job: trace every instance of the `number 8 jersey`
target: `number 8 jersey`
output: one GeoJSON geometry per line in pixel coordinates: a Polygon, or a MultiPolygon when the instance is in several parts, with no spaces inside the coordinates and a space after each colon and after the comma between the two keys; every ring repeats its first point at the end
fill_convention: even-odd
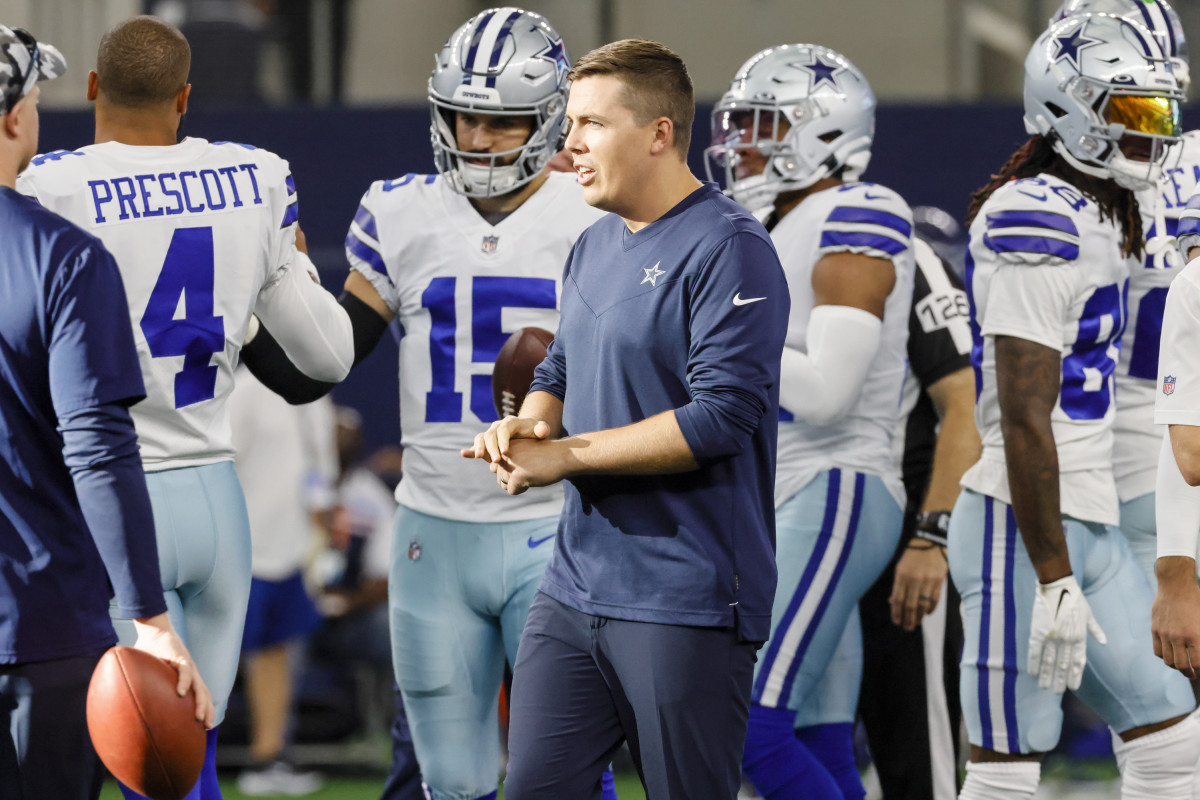
{"type": "Polygon", "coordinates": [[[19,178],[17,189],[98,237],[116,258],[126,290],[147,397],[131,409],[146,471],[210,464],[234,458],[226,400],[233,387],[233,370],[253,311],[262,291],[280,281],[294,255],[298,202],[287,162],[272,153],[244,145],[190,138],[172,146],[136,146],[110,142],[38,156],[19,178]]]}
{"type": "Polygon", "coordinates": [[[604,213],[587,206],[572,173],[551,173],[545,184],[500,223],[491,225],[439,175],[410,175],[394,180],[374,182],[364,195],[345,242],[350,265],[368,278],[403,327],[399,358],[401,436],[404,447],[404,478],[397,487],[396,499],[408,508],[446,519],[501,522],[555,516],[561,512],[562,492],[558,487],[534,489],[513,498],[500,491],[490,473],[458,453],[495,419],[490,378],[497,353],[514,330],[531,326],[556,332],[563,266],[577,237],[604,213]]]}
{"type": "Polygon", "coordinates": [[[983,457],[963,476],[963,486],[1010,504],[995,368],[994,336],[1012,336],[1061,351],[1060,393],[1050,418],[1059,460],[1061,513],[1086,521],[1117,525],[1119,513],[1112,467],[1113,421],[1115,411],[1114,376],[1123,324],[1123,294],[1131,265],[1121,253],[1120,232],[1113,223],[1100,217],[1097,205],[1060,178],[1045,174],[1003,185],[983,204],[971,226],[966,275],[973,338],[972,361],[976,374],[977,399],[976,420],[983,439],[983,457]]]}

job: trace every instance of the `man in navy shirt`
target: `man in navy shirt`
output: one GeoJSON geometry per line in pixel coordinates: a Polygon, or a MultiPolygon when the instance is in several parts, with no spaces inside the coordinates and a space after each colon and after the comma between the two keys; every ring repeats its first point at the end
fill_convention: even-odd
{"type": "Polygon", "coordinates": [[[0,798],[96,798],[103,778],[86,726],[86,691],[95,663],[117,639],[107,611],[110,595],[138,626],[137,647],[170,661],[179,672],[178,693],[196,690],[196,718],[211,726],[214,710],[209,692],[168,619],[161,588],[152,517],[134,427],[126,408],[145,396],[122,283],[113,259],[96,239],[14,191],[16,178],[38,150],[38,81],[59,76],[66,66],[59,52],[23,31],[0,26],[0,411],[0,727],[9,737],[0,737],[0,798]]]}
{"type": "Polygon", "coordinates": [[[515,799],[600,797],[600,771],[625,739],[651,798],[733,798],[737,795],[755,651],[768,636],[775,583],[773,491],[780,360],[790,304],[785,278],[767,232],[749,213],[691,174],[685,161],[695,104],[690,79],[680,57],[654,41],[626,40],[601,47],[575,63],[567,112],[570,129],[566,144],[587,203],[612,213],[589,228],[576,243],[565,267],[560,328],[519,415],[496,422],[463,455],[485,459],[509,494],[564,480],[566,497],[553,556],[530,612],[514,668],[506,796],[515,799]]]}

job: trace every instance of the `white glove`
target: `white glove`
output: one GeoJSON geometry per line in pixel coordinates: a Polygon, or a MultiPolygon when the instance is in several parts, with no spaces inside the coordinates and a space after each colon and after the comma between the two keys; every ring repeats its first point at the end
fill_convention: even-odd
{"type": "Polygon", "coordinates": [[[1102,645],[1107,643],[1106,636],[1094,618],[1085,597],[1074,576],[1069,575],[1047,584],[1038,584],[1033,608],[1027,668],[1029,673],[1037,675],[1039,688],[1053,688],[1054,692],[1061,694],[1068,688],[1074,690],[1079,688],[1086,663],[1087,633],[1091,634],[1102,645]]]}

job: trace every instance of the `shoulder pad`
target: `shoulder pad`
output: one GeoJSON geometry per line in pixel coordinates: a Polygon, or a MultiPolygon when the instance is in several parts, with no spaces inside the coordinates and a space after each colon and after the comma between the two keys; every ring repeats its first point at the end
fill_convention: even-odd
{"type": "Polygon", "coordinates": [[[857,183],[839,187],[831,196],[833,205],[822,225],[820,249],[825,252],[849,251],[881,258],[891,258],[911,247],[912,225],[911,210],[901,197],[890,189],[874,184],[857,183]]]}
{"type": "Polygon", "coordinates": [[[1058,186],[1037,178],[1011,183],[997,191],[980,211],[984,224],[983,244],[1003,260],[1032,264],[1070,262],[1078,258],[1080,240],[1076,209],[1054,189],[1058,186]]]}

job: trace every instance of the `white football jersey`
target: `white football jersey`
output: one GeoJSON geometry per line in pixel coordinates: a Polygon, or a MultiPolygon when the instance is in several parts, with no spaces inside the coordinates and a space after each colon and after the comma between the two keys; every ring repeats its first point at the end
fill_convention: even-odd
{"type": "Polygon", "coordinates": [[[234,387],[233,371],[260,290],[275,280],[293,257],[298,204],[288,162],[270,152],[243,145],[189,138],[173,146],[134,146],[110,142],[38,156],[18,180],[18,190],[100,238],[116,260],[125,286],[147,397],[131,409],[146,471],[214,463],[234,458],[226,399],[234,387]]]}
{"type": "MultiPolygon", "coordinates": [[[[1119,499],[1126,502],[1154,491],[1163,429],[1153,423],[1153,413],[1158,371],[1158,357],[1163,310],[1168,288],[1183,264],[1182,258],[1147,254],[1141,263],[1130,258],[1131,272],[1128,290],[1127,317],[1116,375],[1117,406],[1114,427],[1113,464],[1119,499]]],[[[1175,237],[1182,214],[1200,179],[1200,130],[1184,134],[1180,160],[1164,170],[1158,189],[1137,193],[1146,240],[1160,236],[1175,237]],[[1156,218],[1160,213],[1165,231],[1160,231],[1156,218]]],[[[1166,244],[1177,253],[1173,241],[1166,244]]]]}
{"type": "Polygon", "coordinates": [[[350,265],[369,279],[404,328],[399,352],[401,437],[404,448],[404,476],[397,488],[396,499],[409,508],[446,519],[500,522],[554,516],[561,512],[562,487],[537,488],[515,497],[503,493],[484,464],[462,458],[459,452],[496,418],[490,378],[496,355],[511,333],[525,326],[557,331],[563,265],[578,235],[604,214],[586,204],[573,174],[551,173],[545,183],[515,211],[494,226],[485,221],[465,197],[455,192],[441,175],[412,175],[372,184],[364,196],[345,242],[350,265]]]}
{"type": "Polygon", "coordinates": [[[896,284],[886,300],[880,344],[864,382],[859,399],[842,418],[823,428],[793,417],[785,407],[780,410],[775,498],[777,507],[809,483],[820,472],[837,467],[881,476],[901,507],[906,503],[898,469],[892,457],[892,438],[896,428],[907,363],[907,345],[915,266],[912,244],[912,213],[905,201],[891,189],[872,183],[849,183],[808,195],[772,229],[771,234],[784,269],[792,299],[786,345],[806,352],[807,327],[814,302],[812,275],[818,260],[832,253],[850,252],[893,261],[896,284]]]}
{"type": "Polygon", "coordinates": [[[971,354],[977,380],[976,421],[984,442],[981,460],[964,475],[962,486],[1011,503],[996,382],[994,335],[1013,336],[1058,350],[1062,353],[1061,387],[1051,419],[1059,459],[1061,512],[1085,521],[1118,524],[1118,503],[1111,464],[1115,391],[1114,378],[1123,320],[1123,295],[1130,268],[1120,251],[1120,233],[1113,223],[1101,219],[1096,205],[1059,178],[1044,174],[1003,185],[988,199],[971,225],[966,274],[975,343],[971,354]]]}

